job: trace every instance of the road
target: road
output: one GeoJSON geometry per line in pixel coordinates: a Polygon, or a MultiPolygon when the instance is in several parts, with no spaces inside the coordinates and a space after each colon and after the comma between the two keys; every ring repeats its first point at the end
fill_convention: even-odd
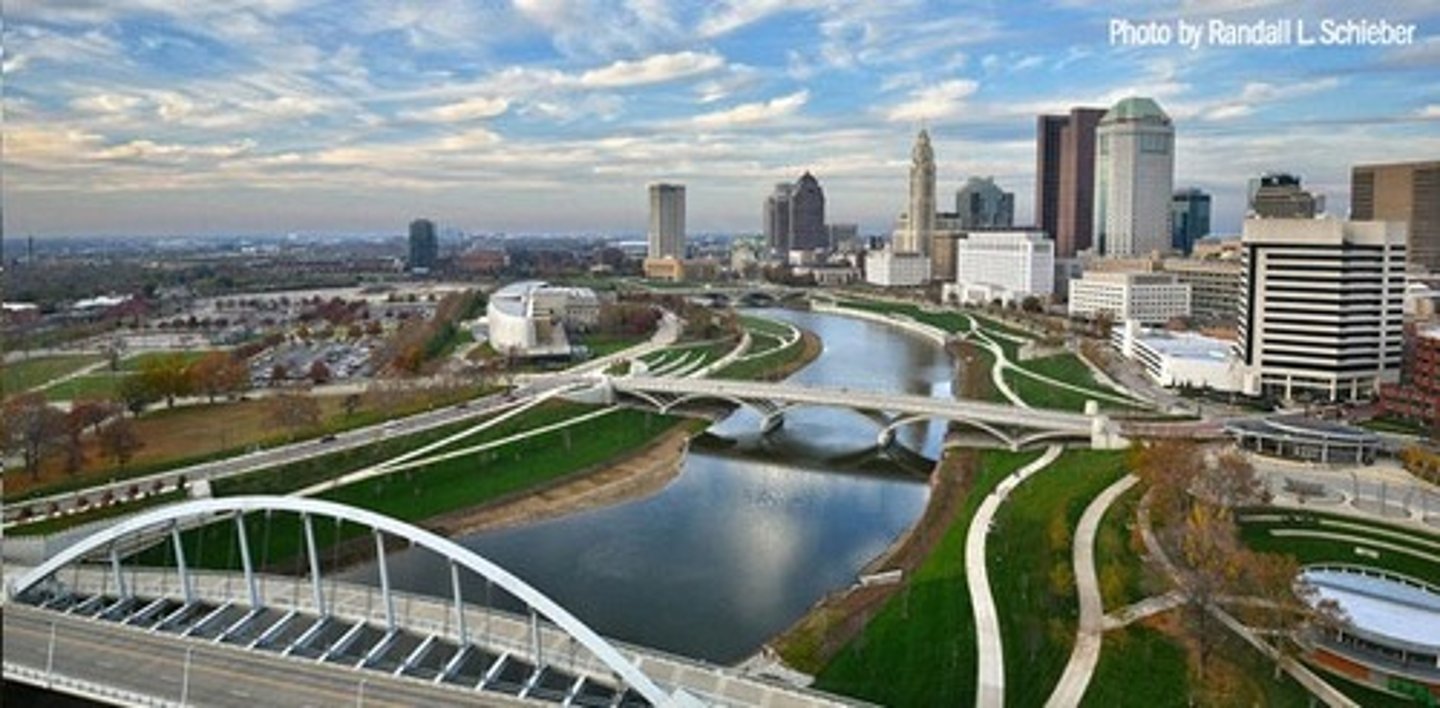
{"type": "Polygon", "coordinates": [[[1140,481],[1135,475],[1126,475],[1093,499],[1084,512],[1077,526],[1073,542],[1073,564],[1080,609],[1076,641],[1068,663],[1057,685],[1046,704],[1046,708],[1060,708],[1079,705],[1098,662],[1105,627],[1103,601],[1099,587],[1094,553],[1096,536],[1103,517],[1113,502],[1140,481]]]}
{"type": "Polygon", "coordinates": [[[518,404],[563,383],[533,382],[509,396],[496,395],[470,402],[466,407],[449,406],[345,432],[328,442],[320,439],[295,443],[210,462],[173,469],[149,475],[95,485],[84,490],[53,495],[25,501],[7,502],[4,511],[4,525],[9,526],[21,517],[22,509],[30,508],[30,518],[35,519],[49,515],[52,503],[60,515],[80,507],[81,499],[97,499],[108,492],[117,497],[127,496],[132,487],[139,486],[147,489],[158,483],[166,490],[176,488],[182,478],[187,481],[222,479],[366,445],[391,436],[401,436],[487,415],[518,404]]]}
{"type": "Polygon", "coordinates": [[[1004,706],[1005,673],[1003,641],[988,576],[986,546],[994,515],[1010,493],[1026,479],[1047,466],[1060,456],[1063,447],[1051,444],[1043,455],[1001,482],[993,492],[987,496],[978,509],[967,532],[965,545],[966,577],[971,594],[977,644],[977,665],[978,673],[976,706],[1004,706]]]}
{"type": "MultiPolygon", "coordinates": [[[[156,634],[107,622],[72,617],[12,603],[4,609],[3,649],[5,661],[44,671],[53,623],[55,640],[53,670],[58,674],[173,701],[180,701],[188,675],[188,699],[206,705],[251,708],[255,706],[317,706],[359,704],[370,706],[473,705],[477,695],[464,688],[433,685],[419,680],[391,678],[374,671],[361,675],[348,667],[282,658],[275,655],[199,640],[183,640],[169,634],[156,634]],[[191,657],[188,673],[185,666],[187,648],[191,657]]],[[[489,692],[485,701],[497,705],[534,705],[489,692]]]]}

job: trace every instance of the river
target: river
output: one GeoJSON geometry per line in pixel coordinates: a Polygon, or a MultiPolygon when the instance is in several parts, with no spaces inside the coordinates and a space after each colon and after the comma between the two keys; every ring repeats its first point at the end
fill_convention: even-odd
{"type": "MultiPolygon", "coordinates": [[[[801,616],[824,595],[853,583],[860,569],[916,521],[928,498],[924,482],[876,459],[873,449],[877,423],[847,409],[801,408],[787,412],[783,428],[761,437],[757,413],[741,408],[708,431],[727,443],[720,449],[694,445],[676,478],[656,495],[525,526],[474,534],[455,539],[540,589],[603,635],[679,654],[727,664],[742,660],[801,616]]],[[[795,323],[818,334],[824,343],[823,353],[788,381],[816,386],[949,396],[951,369],[948,356],[933,343],[888,326],[829,314],[769,310],[756,313],[795,323]]],[[[390,579],[398,589],[447,595],[449,576],[439,559],[428,553],[403,552],[389,556],[390,579]]],[[[940,447],[942,424],[911,425],[896,437],[909,448],[933,458],[940,447]]],[[[351,569],[350,577],[376,583],[373,565],[351,569]]],[[[486,595],[479,580],[464,592],[472,602],[486,595]]]]}

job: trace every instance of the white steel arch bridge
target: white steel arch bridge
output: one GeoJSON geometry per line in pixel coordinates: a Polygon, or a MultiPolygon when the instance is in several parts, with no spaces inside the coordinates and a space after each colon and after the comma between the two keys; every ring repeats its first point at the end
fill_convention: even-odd
{"type": "MultiPolygon", "coordinates": [[[[677,684],[665,689],[637,666],[637,662],[548,597],[503,568],[446,538],[378,513],[328,501],[296,497],[242,496],[187,501],[144,512],[97,532],[11,580],[6,589],[9,601],[71,615],[111,620],[143,630],[233,644],[268,650],[293,659],[345,660],[357,669],[373,669],[387,653],[396,655],[383,669],[395,676],[404,676],[438,645],[434,634],[398,652],[400,638],[406,634],[386,566],[385,536],[396,538],[439,555],[448,564],[451,593],[446,621],[458,648],[427,680],[440,684],[483,653],[475,627],[474,608],[468,608],[462,589],[462,574],[476,575],[523,603],[529,612],[529,647],[485,655],[484,672],[475,689],[502,690],[512,697],[573,705],[701,706],[707,704],[677,684]],[[339,620],[333,585],[328,598],[315,531],[317,517],[365,527],[374,538],[380,587],[380,626],[339,620]],[[301,584],[308,584],[308,598],[282,613],[269,606],[274,597],[253,556],[245,519],[281,512],[300,516],[309,581],[297,578],[291,584],[299,597],[301,584]],[[190,528],[217,522],[233,524],[240,557],[243,602],[206,603],[204,590],[213,579],[188,565],[182,535],[190,528]],[[123,559],[142,547],[173,546],[173,568],[147,570],[142,577],[168,576],[172,592],[145,597],[138,593],[135,568],[125,569],[123,559]],[[585,662],[546,656],[541,644],[557,631],[590,654],[585,662]],[[81,592],[81,570],[104,585],[101,592],[81,592]],[[508,670],[513,680],[503,686],[496,679],[508,670]],[[355,646],[369,632],[369,642],[355,646]],[[517,665],[529,674],[515,675],[517,665]]],[[[368,618],[372,594],[365,592],[368,618]]]]}

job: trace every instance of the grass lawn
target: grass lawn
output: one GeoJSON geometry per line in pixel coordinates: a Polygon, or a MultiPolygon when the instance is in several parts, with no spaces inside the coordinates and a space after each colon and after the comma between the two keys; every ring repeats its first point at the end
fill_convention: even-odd
{"type": "Polygon", "coordinates": [[[1005,649],[1006,703],[1018,706],[1043,705],[1059,679],[1074,644],[1078,609],[1073,573],[1072,540],[1075,525],[1092,499],[1124,474],[1125,453],[1116,451],[1070,450],[1049,467],[1020,485],[996,514],[988,551],[990,576],[1005,649]]]}
{"type": "Polygon", "coordinates": [[[1139,558],[1144,546],[1132,529],[1135,525],[1136,510],[1144,491],[1143,485],[1136,485],[1116,500],[1106,512],[1098,529],[1096,540],[1096,566],[1105,611],[1110,612],[1142,600],[1153,593],[1147,591],[1146,573],[1139,558]]]}
{"type": "Polygon", "coordinates": [[[777,338],[787,337],[791,332],[791,328],[786,324],[762,317],[750,315],[740,315],[741,321],[746,328],[751,330],[752,334],[757,333],[767,334],[777,338]]]}
{"type": "Polygon", "coordinates": [[[38,481],[22,474],[6,475],[5,500],[15,500],[82,488],[104,479],[124,479],[239,454],[252,447],[267,447],[373,424],[390,418],[403,416],[479,394],[479,389],[466,389],[453,395],[440,392],[417,392],[405,401],[382,409],[363,398],[353,417],[345,414],[342,396],[317,396],[323,423],[315,428],[291,432],[277,429],[264,399],[257,399],[178,407],[173,409],[157,408],[134,420],[135,433],[143,445],[123,468],[103,455],[93,436],[87,437],[84,451],[85,461],[76,475],[65,472],[59,459],[53,457],[43,464],[38,481]]]}
{"type": "Polygon", "coordinates": [[[975,319],[978,325],[985,329],[1005,334],[1011,337],[1017,337],[1023,340],[1032,340],[1036,338],[1035,335],[1006,324],[1002,323],[996,319],[978,314],[976,310],[966,310],[965,313],[975,319]]]}
{"type": "MultiPolygon", "coordinates": [[[[1404,538],[1373,533],[1349,527],[1336,527],[1317,524],[1313,520],[1288,523],[1248,521],[1241,517],[1241,539],[1255,550],[1293,555],[1301,564],[1328,562],[1353,563],[1395,572],[1432,583],[1440,583],[1440,565],[1412,555],[1364,544],[1366,539],[1414,550],[1432,555],[1440,555],[1435,547],[1404,538]],[[1271,530],[1286,528],[1302,529],[1320,532],[1341,534],[1354,537],[1356,541],[1272,535],[1271,530]],[[1357,555],[1357,547],[1363,547],[1375,552],[1376,557],[1357,555]]],[[[1380,529],[1395,529],[1388,526],[1365,524],[1380,529]]],[[[1416,533],[1402,529],[1402,533],[1416,533]]]]}
{"type": "Polygon", "coordinates": [[[789,374],[818,355],[823,345],[813,333],[805,332],[800,339],[781,349],[774,349],[758,357],[733,362],[714,374],[714,378],[761,380],[773,380],[789,374]]]}
{"type": "Polygon", "coordinates": [[[1081,705],[1088,708],[1182,708],[1188,705],[1189,684],[1190,678],[1185,651],[1167,634],[1142,623],[1137,623],[1105,633],[1099,661],[1081,705]]]}
{"type": "Polygon", "coordinates": [[[928,312],[913,304],[896,303],[864,300],[841,300],[836,303],[839,307],[888,314],[902,315],[923,323],[937,327],[947,332],[955,332],[967,329],[967,321],[964,315],[951,311],[928,312]]]}
{"type": "Polygon", "coordinates": [[[1402,418],[1386,416],[1381,416],[1358,424],[1362,427],[1379,432],[1386,432],[1427,437],[1434,431],[1423,423],[1402,418]]]}
{"type": "Polygon", "coordinates": [[[41,384],[71,373],[85,367],[102,361],[102,357],[95,355],[67,355],[63,356],[50,356],[18,361],[6,364],[0,370],[0,384],[3,384],[3,395],[7,397],[23,392],[41,384]]]}
{"type": "Polygon", "coordinates": [[[670,347],[647,355],[641,359],[652,367],[659,361],[662,365],[673,363],[683,356],[688,354],[691,358],[690,364],[694,366],[697,360],[696,353],[700,354],[700,361],[708,363],[724,356],[736,347],[736,342],[729,339],[670,347]]]}
{"type": "Polygon", "coordinates": [[[79,376],[43,389],[42,393],[48,401],[67,401],[86,398],[100,398],[117,399],[122,381],[130,374],[119,374],[106,372],[79,376]]]}
{"type": "Polygon", "coordinates": [[[138,371],[147,363],[151,361],[163,360],[173,357],[178,357],[187,366],[218,350],[187,350],[183,351],[146,352],[127,357],[120,362],[120,370],[129,372],[138,371]]]}
{"type": "Polygon", "coordinates": [[[818,674],[815,687],[891,706],[955,706],[972,704],[975,697],[976,657],[972,611],[965,576],[964,540],[970,521],[984,496],[1003,478],[1040,455],[1036,452],[986,451],[981,457],[979,473],[969,486],[970,491],[936,547],[905,585],[850,644],[841,650],[818,674]]]}
{"type": "Polygon", "coordinates": [[[1353,682],[1336,674],[1323,671],[1318,671],[1321,677],[1333,686],[1365,708],[1416,708],[1422,704],[1417,701],[1407,697],[1403,697],[1353,682]]]}
{"type": "MultiPolygon", "coordinates": [[[[360,507],[412,522],[470,508],[548,483],[639,449],[676,425],[686,424],[685,419],[630,409],[621,409],[569,429],[543,434],[474,456],[458,458],[350,485],[321,494],[320,498],[360,507]]],[[[253,514],[246,526],[251,546],[262,566],[282,570],[303,565],[301,525],[297,515],[281,514],[268,519],[253,514]]],[[[233,525],[214,524],[184,534],[188,561],[199,568],[239,567],[233,525]]],[[[353,525],[338,525],[326,518],[315,525],[317,545],[322,555],[340,552],[337,543],[367,530],[353,525]]],[[[168,564],[171,558],[168,544],[160,544],[137,560],[143,562],[168,564]]],[[[340,471],[328,467],[330,476],[340,471]]],[[[225,493],[237,493],[232,486],[225,493]]]]}
{"type": "Polygon", "coordinates": [[[582,337],[581,343],[588,347],[593,358],[600,358],[624,350],[649,340],[650,334],[632,335],[597,335],[593,334],[582,337]]]}

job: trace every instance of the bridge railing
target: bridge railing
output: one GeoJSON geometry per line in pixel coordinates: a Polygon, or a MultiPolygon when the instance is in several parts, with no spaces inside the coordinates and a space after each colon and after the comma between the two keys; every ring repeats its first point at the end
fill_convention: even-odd
{"type": "Polygon", "coordinates": [[[7,660],[3,662],[3,675],[7,681],[16,681],[32,686],[54,691],[58,691],[112,705],[170,707],[180,708],[181,704],[154,696],[118,688],[105,684],[86,680],[53,671],[48,671],[7,660]]]}

